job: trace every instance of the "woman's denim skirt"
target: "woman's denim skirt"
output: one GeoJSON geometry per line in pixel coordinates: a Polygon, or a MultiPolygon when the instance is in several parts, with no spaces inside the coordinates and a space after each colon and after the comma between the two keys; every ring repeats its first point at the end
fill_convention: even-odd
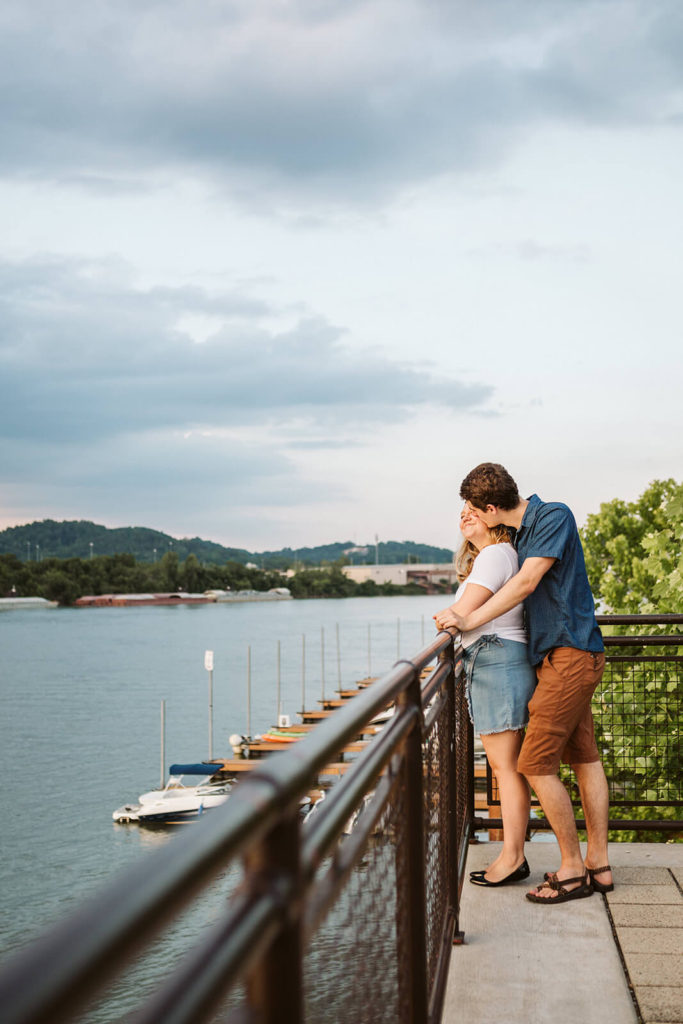
{"type": "Polygon", "coordinates": [[[527,644],[502,638],[493,634],[482,636],[464,651],[463,659],[466,675],[466,689],[469,713],[476,732],[483,735],[524,728],[528,721],[528,704],[536,686],[536,672],[528,661],[527,644]]]}

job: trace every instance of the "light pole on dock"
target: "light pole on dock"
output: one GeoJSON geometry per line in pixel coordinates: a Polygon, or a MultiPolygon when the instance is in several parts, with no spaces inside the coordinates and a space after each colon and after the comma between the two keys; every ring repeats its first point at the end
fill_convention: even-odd
{"type": "Polygon", "coordinates": [[[371,625],[372,624],[368,623],[367,631],[368,639],[367,648],[368,646],[368,677],[372,676],[371,661],[371,625]]]}
{"type": "Polygon", "coordinates": [[[325,700],[325,636],[324,627],[321,627],[321,661],[322,699],[323,705],[325,700]]]}
{"type": "Polygon", "coordinates": [[[281,642],[279,639],[277,642],[277,706],[276,721],[279,727],[281,716],[281,642]]]}
{"type": "Polygon", "coordinates": [[[306,643],[305,634],[302,634],[302,656],[301,667],[302,695],[302,703],[301,705],[302,713],[305,709],[305,694],[306,672],[306,643]]]}
{"type": "Polygon", "coordinates": [[[251,647],[249,644],[247,647],[247,737],[250,742],[251,739],[251,647]]]}
{"type": "Polygon", "coordinates": [[[338,692],[341,693],[342,689],[341,667],[340,644],[339,623],[336,623],[336,641],[337,663],[338,687],[338,692]]]}
{"type": "Polygon", "coordinates": [[[165,784],[165,716],[166,702],[163,698],[161,701],[160,718],[161,737],[160,752],[160,789],[163,789],[165,784]]]}
{"type": "Polygon", "coordinates": [[[209,760],[213,759],[213,682],[214,652],[206,649],[204,659],[204,666],[208,673],[208,698],[209,720],[208,728],[209,740],[209,760]]]}

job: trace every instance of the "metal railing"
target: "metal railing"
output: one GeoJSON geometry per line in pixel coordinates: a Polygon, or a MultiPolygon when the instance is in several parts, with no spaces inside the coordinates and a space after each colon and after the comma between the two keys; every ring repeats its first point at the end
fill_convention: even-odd
{"type": "MultiPolygon", "coordinates": [[[[683,623],[683,614],[658,615],[598,615],[598,623],[605,628],[606,667],[602,680],[595,692],[592,705],[597,743],[608,780],[611,814],[609,828],[613,831],[683,832],[683,753],[681,749],[681,720],[683,708],[683,635],[670,629],[683,623]]],[[[579,807],[580,799],[575,777],[568,767],[561,773],[570,790],[573,804],[579,807]]],[[[490,806],[500,805],[495,780],[487,764],[487,799],[490,806]]],[[[476,828],[501,828],[502,820],[493,817],[476,820],[476,828]]],[[[543,816],[530,819],[530,829],[550,829],[549,822],[543,816]]],[[[576,824],[582,828],[586,823],[579,817],[576,824]]]]}
{"type": "Polygon", "coordinates": [[[228,801],[183,834],[140,861],[72,917],[39,939],[0,975],[0,1002],[4,1024],[71,1021],[174,919],[230,865],[242,858],[243,878],[212,925],[132,1018],[139,1024],[195,1024],[200,1021],[332,1024],[368,1021],[436,1024],[440,1019],[451,945],[458,940],[458,906],[474,811],[473,776],[473,736],[464,701],[461,661],[449,635],[442,633],[414,659],[396,665],[287,750],[264,761],[234,788],[228,801]],[[338,750],[368,730],[374,717],[392,705],[395,712],[331,789],[309,820],[302,824],[299,805],[338,750]]]}

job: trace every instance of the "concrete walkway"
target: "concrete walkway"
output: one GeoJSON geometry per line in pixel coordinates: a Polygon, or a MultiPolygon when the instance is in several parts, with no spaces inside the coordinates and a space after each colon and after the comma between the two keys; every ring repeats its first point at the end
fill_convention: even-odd
{"type": "MultiPolygon", "coordinates": [[[[530,880],[498,889],[476,887],[464,882],[459,926],[465,933],[465,944],[453,948],[442,1024],[500,1024],[506,1022],[525,1024],[678,1024],[683,1021],[683,975],[681,959],[683,948],[683,844],[610,844],[610,862],[614,868],[615,890],[606,897],[598,895],[550,908],[531,903],[523,897],[530,884],[541,884],[544,871],[555,870],[559,862],[555,843],[537,842],[526,844],[531,873],[530,880]]],[[[484,867],[499,851],[499,843],[470,846],[467,871],[484,867]]]]}

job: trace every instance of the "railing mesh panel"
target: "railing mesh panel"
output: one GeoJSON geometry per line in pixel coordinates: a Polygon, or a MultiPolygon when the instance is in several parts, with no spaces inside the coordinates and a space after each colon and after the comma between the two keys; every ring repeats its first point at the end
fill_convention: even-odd
{"type": "Polygon", "coordinates": [[[311,1024],[394,1024],[402,1019],[400,974],[405,965],[409,947],[404,914],[405,900],[399,897],[406,889],[404,787],[398,778],[390,792],[389,799],[364,851],[332,908],[310,942],[304,961],[304,979],[305,1021],[311,1024]]]}
{"type": "Polygon", "coordinates": [[[596,737],[609,783],[611,806],[669,806],[683,803],[683,761],[681,757],[681,715],[683,704],[683,656],[663,654],[635,656],[612,656],[607,658],[605,673],[593,701],[596,737]]]}
{"type": "Polygon", "coordinates": [[[453,733],[455,746],[455,765],[456,811],[455,833],[458,850],[463,839],[470,814],[470,792],[475,782],[470,775],[473,753],[473,731],[470,721],[465,692],[465,679],[461,669],[456,678],[454,715],[455,721],[453,733]]]}
{"type": "Polygon", "coordinates": [[[449,852],[448,817],[449,751],[449,722],[450,700],[443,703],[440,712],[434,722],[423,746],[423,767],[424,783],[423,787],[425,836],[426,940],[429,990],[434,985],[442,942],[443,930],[448,908],[449,852]]]}
{"type": "MultiPolygon", "coordinates": [[[[656,824],[661,815],[656,808],[671,808],[683,805],[683,753],[681,735],[683,712],[683,656],[677,653],[664,653],[660,647],[655,653],[607,655],[605,671],[592,702],[596,739],[609,785],[610,808],[652,808],[646,819],[656,824]]],[[[569,787],[573,803],[580,806],[578,786],[571,768],[562,765],[560,775],[569,787]]],[[[489,803],[499,804],[498,789],[488,769],[489,803]]]]}

